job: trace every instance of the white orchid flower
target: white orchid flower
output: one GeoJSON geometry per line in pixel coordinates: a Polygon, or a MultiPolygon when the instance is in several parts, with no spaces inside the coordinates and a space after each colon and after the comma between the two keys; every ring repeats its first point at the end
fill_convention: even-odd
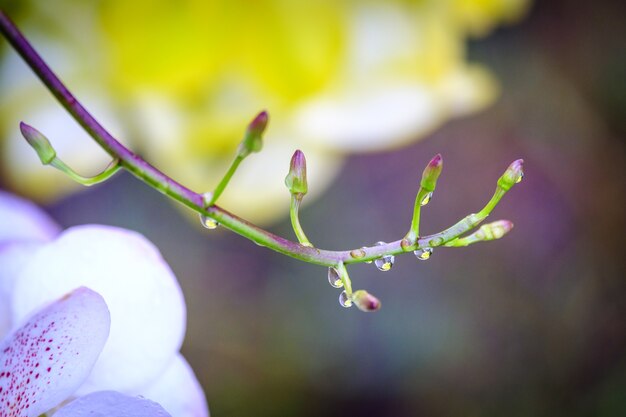
{"type": "MultiPolygon", "coordinates": [[[[106,343],[110,327],[110,315],[104,299],[97,293],[84,287],[80,287],[39,311],[0,344],[0,417],[36,417],[53,410],[71,396],[90,373],[106,343]]],[[[105,391],[92,394],[81,398],[60,409],[54,416],[94,416],[97,410],[102,416],[119,415],[143,417],[154,416],[171,416],[158,404],[148,400],[105,391]]]]}
{"type": "MultiPolygon", "coordinates": [[[[186,311],[182,293],[174,275],[154,245],[137,233],[113,227],[90,225],[71,228],[53,237],[58,229],[51,227],[48,235],[41,231],[15,238],[10,225],[5,224],[0,235],[0,293],[3,308],[0,312],[0,323],[13,330],[2,343],[0,366],[8,364],[14,367],[0,372],[27,376],[17,382],[0,378],[0,394],[7,397],[0,405],[0,416],[36,416],[51,409],[69,398],[79,398],[76,409],[85,410],[86,404],[95,407],[118,403],[118,395],[131,395],[127,399],[129,408],[139,400],[131,396],[139,395],[162,404],[172,417],[206,417],[208,411],[202,390],[189,366],[178,352],[184,336],[186,311]],[[55,349],[68,360],[59,366],[81,371],[71,371],[71,380],[50,370],[50,384],[56,387],[51,391],[39,387],[34,389],[37,393],[38,414],[30,414],[21,409],[26,397],[18,393],[18,385],[25,389],[36,382],[30,376],[31,355],[57,355],[55,349]],[[76,340],[80,343],[69,346],[51,344],[37,348],[37,340],[48,340],[34,329],[41,329],[46,320],[54,322],[59,336],[55,339],[76,340]],[[105,335],[101,342],[98,337],[74,338],[74,332],[88,335],[90,331],[99,331],[105,335]],[[98,302],[92,300],[102,300],[106,317],[99,311],[98,302]],[[19,347],[32,344],[32,352],[19,347]],[[63,316],[67,319],[52,320],[51,316],[63,316]]],[[[32,216],[33,231],[38,222],[48,226],[52,223],[34,207],[3,192],[0,196],[0,212],[10,213],[13,207],[30,207],[36,215],[32,216]]]]}

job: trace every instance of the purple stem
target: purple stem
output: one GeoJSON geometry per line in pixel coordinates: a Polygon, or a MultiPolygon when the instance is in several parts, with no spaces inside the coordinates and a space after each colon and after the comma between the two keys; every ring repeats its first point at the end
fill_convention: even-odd
{"type": "Polygon", "coordinates": [[[115,159],[119,159],[121,165],[135,176],[168,196],[192,209],[217,221],[225,227],[261,245],[286,255],[312,263],[327,266],[335,266],[341,263],[348,264],[373,260],[382,256],[416,250],[420,247],[432,245],[433,239],[437,239],[437,246],[476,226],[474,222],[460,223],[442,232],[429,236],[421,237],[416,244],[408,245],[406,241],[400,240],[383,245],[349,251],[330,251],[304,246],[271,233],[215,205],[205,208],[202,195],[194,192],[167,176],[121,144],[86,110],[48,66],[6,14],[0,9],[0,31],[60,103],[102,148],[115,159]]]}

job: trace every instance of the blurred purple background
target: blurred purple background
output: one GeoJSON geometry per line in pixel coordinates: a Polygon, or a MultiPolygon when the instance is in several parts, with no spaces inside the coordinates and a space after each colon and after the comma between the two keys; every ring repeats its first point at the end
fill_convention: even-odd
{"type": "MultiPolygon", "coordinates": [[[[502,97],[492,108],[474,117],[452,122],[421,142],[396,151],[350,157],[337,181],[324,196],[303,210],[300,218],[312,241],[328,249],[346,249],[399,238],[409,226],[414,196],[422,168],[435,153],[442,153],[445,163],[434,200],[422,211],[423,232],[435,232],[483,206],[492,193],[497,178],[514,158],[524,158],[526,177],[493,212],[492,219],[511,219],[517,227],[505,239],[461,249],[437,249],[429,262],[418,262],[412,255],[398,256],[393,270],[384,274],[369,264],[350,268],[354,286],[366,289],[380,298],[384,306],[376,315],[341,309],[337,302],[338,292],[326,284],[326,270],[275,254],[225,230],[205,231],[191,225],[167,199],[126,174],[95,188],[86,190],[46,208],[64,226],[88,223],[112,224],[141,231],[158,246],[181,282],[188,303],[188,331],[183,351],[204,387],[213,416],[340,415],[411,416],[626,416],[626,284],[624,271],[626,90],[626,7],[623,2],[541,1],[536,2],[530,15],[517,26],[500,31],[470,46],[470,58],[490,67],[502,84],[502,97]]],[[[288,218],[270,229],[284,236],[292,237],[288,218]]]]}

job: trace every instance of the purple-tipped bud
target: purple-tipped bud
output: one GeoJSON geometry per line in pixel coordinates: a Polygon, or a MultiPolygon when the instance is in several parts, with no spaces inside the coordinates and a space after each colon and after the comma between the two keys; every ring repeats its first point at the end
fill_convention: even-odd
{"type": "Polygon", "coordinates": [[[420,184],[422,188],[429,192],[433,192],[435,189],[437,180],[440,175],[442,171],[443,165],[442,155],[438,154],[433,157],[424,170],[422,175],[421,184],[420,184]]]}
{"type": "Polygon", "coordinates": [[[375,297],[364,290],[356,290],[352,295],[352,300],[357,307],[361,310],[365,312],[373,312],[379,310],[381,306],[381,302],[375,297]]]}
{"type": "Polygon", "coordinates": [[[267,126],[270,117],[266,111],[262,111],[252,120],[248,126],[244,137],[238,148],[238,156],[245,157],[254,152],[259,152],[262,148],[263,144],[262,139],[263,134],[267,126]]]}
{"type": "Polygon", "coordinates": [[[523,159],[519,159],[510,164],[510,165],[502,176],[498,179],[498,186],[504,190],[504,191],[508,191],[511,187],[522,180],[524,175],[523,170],[523,159]]]}
{"type": "Polygon", "coordinates": [[[289,172],[285,179],[285,183],[291,194],[296,194],[305,195],[308,190],[306,168],[306,160],[302,151],[296,150],[291,159],[289,172]]]}
{"type": "Polygon", "coordinates": [[[499,239],[512,230],[513,226],[514,226],[512,222],[507,220],[500,220],[481,226],[480,228],[476,233],[476,237],[484,241],[499,239]]]}
{"type": "Polygon", "coordinates": [[[47,138],[35,128],[21,121],[20,126],[21,133],[30,145],[37,153],[41,161],[45,165],[47,165],[53,161],[56,156],[56,152],[47,138]]]}

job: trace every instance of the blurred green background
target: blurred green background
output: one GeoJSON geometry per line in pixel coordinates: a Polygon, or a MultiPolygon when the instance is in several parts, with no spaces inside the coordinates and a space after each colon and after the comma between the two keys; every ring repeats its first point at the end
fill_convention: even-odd
{"type": "MultiPolygon", "coordinates": [[[[514,158],[524,158],[526,178],[504,198],[491,217],[510,219],[517,225],[505,239],[461,249],[438,249],[428,262],[418,262],[412,255],[398,256],[391,272],[381,273],[372,264],[350,267],[353,285],[377,295],[384,307],[374,315],[343,309],[337,303],[338,291],[327,285],[326,270],[275,254],[223,229],[207,231],[195,226],[162,196],[125,173],[104,184],[48,204],[46,208],[63,227],[94,222],[139,230],[157,245],[179,279],[188,305],[188,329],[183,351],[204,387],[213,416],[328,416],[351,415],[402,416],[613,416],[626,415],[626,285],[624,268],[626,91],[626,6],[621,1],[587,2],[538,0],[522,22],[468,44],[469,59],[487,65],[501,85],[501,95],[494,105],[477,115],[449,122],[420,142],[397,149],[366,154],[352,153],[329,189],[300,213],[308,238],[325,249],[343,249],[397,239],[407,231],[420,172],[433,155],[440,152],[446,160],[435,197],[422,213],[422,232],[436,232],[482,206],[490,196],[497,178],[514,158]]],[[[283,236],[293,236],[285,215],[269,229],[283,236]]],[[[288,205],[287,190],[281,204],[288,205]]],[[[0,178],[2,188],[12,188],[0,178]]],[[[309,158],[310,167],[320,162],[309,158]]]]}

